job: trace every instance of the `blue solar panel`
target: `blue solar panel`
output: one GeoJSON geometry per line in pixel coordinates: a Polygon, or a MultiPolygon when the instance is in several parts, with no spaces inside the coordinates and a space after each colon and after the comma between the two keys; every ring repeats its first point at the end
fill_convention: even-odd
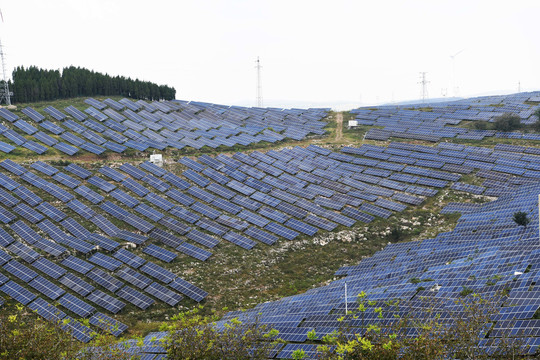
{"type": "Polygon", "coordinates": [[[159,247],[153,244],[150,244],[142,249],[143,253],[147,254],[165,262],[170,262],[176,258],[177,254],[174,253],[165,249],[159,247]]]}
{"type": "Polygon", "coordinates": [[[208,293],[194,285],[181,278],[177,277],[169,286],[194,300],[199,302],[205,299],[208,293]]]}
{"type": "Polygon", "coordinates": [[[156,282],[154,282],[143,290],[149,293],[149,294],[171,306],[176,306],[183,298],[182,296],[170,290],[156,282]]]}
{"type": "Polygon", "coordinates": [[[26,116],[27,116],[38,123],[46,119],[45,118],[45,117],[34,109],[30,107],[27,107],[21,110],[26,116]]]}
{"type": "Polygon", "coordinates": [[[69,268],[82,274],[86,274],[87,273],[95,267],[91,264],[87,262],[72,255],[71,255],[64,259],[61,263],[61,264],[69,268]]]}
{"type": "Polygon", "coordinates": [[[279,236],[281,236],[289,240],[292,240],[301,234],[297,233],[299,232],[294,231],[276,223],[271,222],[263,228],[279,236]]]}
{"type": "Polygon", "coordinates": [[[36,295],[24,288],[18,284],[11,280],[0,287],[0,291],[4,292],[7,295],[11,297],[15,300],[24,305],[26,305],[35,299],[36,295]]]}
{"type": "Polygon", "coordinates": [[[23,281],[27,283],[33,279],[38,276],[38,274],[21,263],[15,260],[12,260],[2,266],[6,271],[23,281]]]}
{"type": "Polygon", "coordinates": [[[87,277],[103,287],[108,290],[114,293],[123,286],[124,286],[123,282],[122,282],[111,275],[102,270],[98,268],[95,268],[86,274],[87,277]]]}
{"type": "Polygon", "coordinates": [[[95,312],[95,308],[92,306],[72,295],[72,294],[67,293],[56,301],[65,308],[71,311],[80,317],[84,318],[89,316],[95,312]]]}
{"type": "Polygon", "coordinates": [[[38,270],[46,274],[56,280],[57,280],[67,272],[65,269],[47,259],[42,257],[33,262],[32,266],[38,270]]]}
{"type": "Polygon", "coordinates": [[[147,296],[132,288],[125,286],[116,293],[116,295],[144,310],[153,304],[154,304],[154,300],[147,296]]]}
{"type": "Polygon", "coordinates": [[[71,156],[75,154],[79,151],[79,149],[75,147],[70,145],[63,142],[60,142],[52,146],[56,149],[71,156]]]}
{"type": "Polygon", "coordinates": [[[161,177],[167,173],[167,171],[156,165],[152,163],[147,161],[147,162],[142,163],[138,166],[140,167],[145,170],[146,170],[159,177],[161,177]]]}
{"type": "Polygon", "coordinates": [[[85,298],[94,303],[115,314],[124,308],[126,304],[107,294],[99,290],[95,290],[85,298]]]}
{"type": "Polygon", "coordinates": [[[257,243],[239,234],[229,231],[229,232],[223,235],[223,239],[224,239],[245,249],[249,250],[253,248],[256,244],[257,243]]]}
{"type": "Polygon", "coordinates": [[[106,192],[110,192],[116,188],[116,186],[96,176],[91,177],[86,180],[91,184],[106,192]]]}
{"type": "Polygon", "coordinates": [[[82,296],[86,296],[96,288],[73,274],[68,272],[63,277],[59,279],[59,282],[71,290],[82,296]]]}
{"type": "Polygon", "coordinates": [[[24,167],[9,159],[5,159],[4,161],[0,162],[0,166],[1,166],[5,169],[18,176],[19,176],[23,174],[28,171],[24,168],[24,167]]]}
{"type": "Polygon", "coordinates": [[[38,276],[29,283],[29,285],[44,295],[53,300],[55,300],[61,296],[66,292],[56,285],[41,276],[38,276]]]}
{"type": "Polygon", "coordinates": [[[139,268],[139,270],[156,279],[168,284],[176,278],[176,275],[160,266],[149,262],[139,268]]]}
{"type": "Polygon", "coordinates": [[[102,253],[95,253],[95,254],[91,256],[88,260],[93,263],[102,267],[108,270],[113,271],[120,267],[122,264],[121,262],[113,258],[102,253]]]}

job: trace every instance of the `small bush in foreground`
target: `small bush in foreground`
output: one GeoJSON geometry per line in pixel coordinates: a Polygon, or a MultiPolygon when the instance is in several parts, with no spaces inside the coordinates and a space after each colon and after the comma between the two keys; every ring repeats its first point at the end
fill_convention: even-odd
{"type": "Polygon", "coordinates": [[[0,312],[0,360],[29,359],[49,359],[112,360],[136,359],[128,354],[126,350],[117,347],[115,337],[108,335],[95,334],[94,339],[88,344],[84,344],[75,339],[61,327],[68,320],[49,321],[44,319],[21,305],[11,306],[7,305],[0,312]]]}

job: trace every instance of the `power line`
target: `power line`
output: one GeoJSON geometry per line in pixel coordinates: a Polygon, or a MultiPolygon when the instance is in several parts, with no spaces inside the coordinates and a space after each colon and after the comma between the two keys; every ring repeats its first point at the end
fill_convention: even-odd
{"type": "Polygon", "coordinates": [[[261,76],[261,71],[262,67],[260,63],[259,57],[258,56],[256,61],[257,77],[257,82],[256,99],[257,107],[263,107],[262,85],[261,76]]]}
{"type": "Polygon", "coordinates": [[[3,84],[4,85],[0,87],[0,105],[3,101],[7,106],[11,105],[11,99],[10,99],[13,94],[9,89],[8,80],[6,74],[6,67],[5,58],[4,54],[3,47],[0,39],[0,55],[2,68],[2,72],[3,78],[2,77],[3,84]]]}
{"type": "Polygon", "coordinates": [[[426,102],[425,101],[427,97],[428,98],[427,84],[430,83],[426,78],[426,72],[420,72],[420,81],[417,83],[421,84],[421,91],[422,103],[426,102]]]}

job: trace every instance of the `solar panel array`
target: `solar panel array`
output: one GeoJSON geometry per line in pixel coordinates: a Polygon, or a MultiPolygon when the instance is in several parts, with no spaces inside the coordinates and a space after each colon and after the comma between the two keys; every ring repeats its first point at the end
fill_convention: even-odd
{"type": "MultiPolygon", "coordinates": [[[[322,287],[276,301],[262,303],[249,310],[231,312],[215,325],[220,328],[231,319],[237,318],[243,322],[255,321],[279,330],[279,336],[289,344],[279,344],[269,357],[291,359],[294,350],[304,350],[307,358],[316,358],[318,342],[326,334],[342,329],[345,322],[347,334],[362,334],[369,325],[387,326],[397,322],[398,318],[411,311],[420,316],[440,316],[439,321],[451,327],[453,319],[445,314],[456,309],[455,301],[463,297],[463,289],[470,289],[484,298],[495,300],[495,312],[485,331],[486,336],[476,347],[487,350],[503,338],[520,338],[526,352],[531,355],[536,353],[540,344],[540,320],[533,318],[540,307],[538,281],[540,277],[538,262],[540,255],[539,231],[537,226],[523,227],[513,222],[512,213],[524,210],[534,223],[539,222],[538,197],[540,183],[520,186],[511,193],[492,202],[468,208],[467,214],[462,215],[453,231],[439,234],[434,238],[415,242],[390,244],[372,256],[361,260],[357,265],[343,267],[336,272],[340,279],[322,287]],[[379,314],[368,310],[361,318],[355,313],[346,314],[346,307],[354,309],[359,292],[366,292],[365,300],[384,310],[379,314]],[[307,333],[314,330],[319,339],[307,344],[307,333]],[[398,311],[390,306],[389,300],[401,299],[398,311]],[[420,279],[420,285],[410,279],[420,279]]],[[[150,346],[160,345],[167,332],[148,334],[141,345],[132,349],[134,354],[146,355],[150,346]]],[[[411,324],[407,337],[417,334],[418,330],[411,324]]],[[[155,346],[153,354],[164,354],[164,349],[155,351],[155,346]]]]}
{"type": "MultiPolygon", "coordinates": [[[[32,268],[7,257],[5,266],[16,282],[32,283],[31,288],[50,298],[56,297],[64,311],[71,312],[76,316],[91,316],[97,310],[114,313],[122,310],[127,302],[145,310],[158,300],[175,305],[182,299],[180,293],[196,301],[204,300],[205,292],[160,266],[186,255],[202,261],[209,258],[221,239],[248,250],[261,243],[271,245],[281,237],[291,240],[303,234],[311,236],[323,230],[330,231],[339,226],[351,227],[356,221],[371,222],[373,215],[387,217],[394,211],[401,211],[406,205],[398,203],[401,198],[382,198],[401,193],[402,199],[411,202],[419,197],[375,186],[372,181],[379,176],[387,176],[392,173],[370,171],[369,183],[354,179],[361,174],[364,158],[332,152],[313,146],[307,149],[298,147],[277,152],[242,154],[179,160],[188,170],[176,175],[149,163],[123,165],[117,168],[105,167],[93,172],[73,164],[61,168],[40,161],[24,166],[9,160],[0,162],[0,186],[13,194],[1,193],[3,222],[11,226],[2,241],[7,253],[19,257],[32,268]],[[124,248],[122,240],[139,246],[143,258],[124,248]],[[38,194],[43,190],[56,199],[47,203],[38,194]],[[35,280],[37,275],[32,267],[45,273],[45,279],[35,280]],[[138,289],[125,288],[126,278],[138,289]],[[98,292],[97,285],[107,290],[98,292]],[[40,236],[35,227],[44,233],[40,236]]],[[[440,172],[439,177],[449,177],[440,172]]]]}
{"type": "Polygon", "coordinates": [[[3,107],[0,112],[0,116],[7,121],[6,126],[0,127],[0,134],[6,141],[0,141],[0,151],[10,153],[20,145],[38,154],[42,154],[52,147],[71,157],[82,150],[99,155],[107,151],[121,153],[131,148],[142,152],[150,148],[162,150],[168,147],[175,149],[190,147],[194,149],[228,147],[239,145],[247,146],[261,142],[273,143],[287,139],[301,140],[310,135],[324,135],[326,123],[323,119],[328,113],[329,109],[288,109],[235,107],[199,102],[175,101],[147,103],[143,101],[136,103],[128,99],[117,102],[109,98],[102,102],[94,99],[87,99],[86,103],[91,106],[82,111],[71,105],[65,108],[64,112],[51,106],[44,108],[42,113],[30,107],[21,110],[20,116],[3,107]]]}
{"type": "Polygon", "coordinates": [[[538,100],[540,92],[525,92],[508,95],[479,97],[453,101],[416,105],[391,105],[356,109],[351,111],[356,117],[357,124],[362,125],[382,127],[369,129],[365,137],[366,139],[386,141],[391,137],[436,142],[446,138],[453,138],[473,140],[482,140],[487,137],[492,137],[531,140],[540,140],[540,134],[513,132],[497,132],[493,130],[482,130],[453,127],[464,121],[485,121],[492,122],[499,116],[505,113],[511,113],[520,117],[522,124],[531,124],[538,120],[534,114],[539,107],[538,100]]]}

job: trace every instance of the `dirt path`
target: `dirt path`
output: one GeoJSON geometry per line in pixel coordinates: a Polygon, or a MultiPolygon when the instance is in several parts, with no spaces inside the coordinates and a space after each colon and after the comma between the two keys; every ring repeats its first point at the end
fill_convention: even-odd
{"type": "Polygon", "coordinates": [[[343,120],[343,116],[342,112],[338,112],[337,114],[336,112],[336,124],[337,122],[336,129],[336,135],[335,140],[336,142],[341,140],[343,136],[343,131],[342,133],[343,128],[343,124],[342,126],[343,120]]]}

